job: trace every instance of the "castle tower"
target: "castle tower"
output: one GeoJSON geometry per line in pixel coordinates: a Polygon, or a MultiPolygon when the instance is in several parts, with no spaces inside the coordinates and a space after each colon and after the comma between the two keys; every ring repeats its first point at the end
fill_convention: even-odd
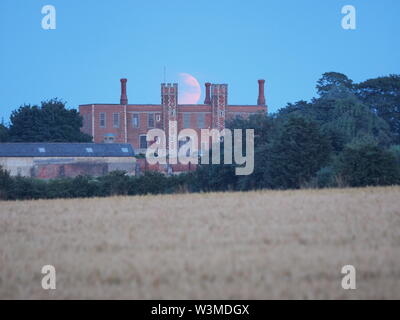
{"type": "Polygon", "coordinates": [[[212,127],[221,130],[225,128],[226,106],[227,106],[228,84],[211,84],[211,96],[212,118],[212,127]]]}
{"type": "Polygon", "coordinates": [[[170,130],[169,123],[171,121],[175,121],[176,128],[170,128],[176,132],[178,131],[177,125],[178,117],[178,111],[177,107],[178,103],[178,84],[176,83],[173,84],[169,83],[161,83],[161,98],[163,123],[163,127],[165,131],[168,138],[168,145],[170,149],[172,145],[173,146],[177,147],[176,135],[169,135],[170,130]]]}

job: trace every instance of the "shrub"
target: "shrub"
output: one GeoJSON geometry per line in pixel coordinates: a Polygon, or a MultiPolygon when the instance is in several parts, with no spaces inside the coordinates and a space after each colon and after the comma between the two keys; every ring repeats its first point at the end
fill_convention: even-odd
{"type": "MultiPolygon", "coordinates": [[[[109,173],[108,175],[98,178],[99,184],[98,190],[95,195],[102,196],[127,195],[130,185],[130,178],[125,171],[120,171],[116,170],[109,173]]],[[[85,190],[88,191],[88,189],[85,190]]]]}
{"type": "Polygon", "coordinates": [[[157,172],[146,171],[143,175],[133,178],[130,184],[128,194],[133,195],[140,194],[138,195],[153,194],[159,194],[166,193],[168,186],[168,178],[161,173],[157,172]]]}
{"type": "Polygon", "coordinates": [[[9,172],[4,169],[0,166],[0,199],[3,200],[8,200],[11,195],[11,190],[13,186],[13,181],[9,174],[9,172]]]}
{"type": "Polygon", "coordinates": [[[367,186],[390,185],[396,184],[400,182],[400,177],[399,168],[396,162],[396,159],[392,152],[372,144],[358,144],[356,145],[348,145],[346,147],[341,155],[338,167],[338,171],[343,178],[349,185],[354,187],[367,186]]]}
{"type": "Polygon", "coordinates": [[[47,182],[45,181],[32,178],[18,176],[14,178],[14,180],[11,199],[34,199],[47,198],[47,182]]]}

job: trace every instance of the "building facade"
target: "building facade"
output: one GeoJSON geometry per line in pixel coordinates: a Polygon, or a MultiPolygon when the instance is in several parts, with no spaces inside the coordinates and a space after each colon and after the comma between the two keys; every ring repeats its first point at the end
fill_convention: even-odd
{"type": "Polygon", "coordinates": [[[62,143],[0,143],[0,166],[9,171],[11,176],[18,176],[33,177],[41,179],[47,179],[67,177],[75,177],[79,175],[102,176],[112,171],[119,170],[124,171],[131,175],[135,175],[136,169],[136,160],[134,156],[134,152],[130,144],[62,143]]]}
{"type": "MultiPolygon", "coordinates": [[[[120,104],[85,104],[79,106],[79,111],[83,119],[82,131],[92,136],[95,143],[129,143],[140,153],[145,153],[148,144],[146,137],[148,130],[156,128],[165,130],[167,142],[168,141],[169,125],[170,121],[176,121],[178,132],[186,128],[194,129],[200,137],[200,129],[224,129],[226,121],[235,117],[247,117],[252,114],[267,112],[264,91],[265,80],[258,80],[258,93],[257,104],[251,105],[229,105],[228,100],[228,85],[205,83],[205,99],[203,104],[179,104],[178,97],[178,84],[161,83],[161,104],[129,104],[127,94],[127,79],[121,79],[121,89],[120,104]]],[[[179,171],[184,171],[188,168],[174,168],[179,171]]],[[[142,163],[142,167],[147,165],[142,163]]]]}

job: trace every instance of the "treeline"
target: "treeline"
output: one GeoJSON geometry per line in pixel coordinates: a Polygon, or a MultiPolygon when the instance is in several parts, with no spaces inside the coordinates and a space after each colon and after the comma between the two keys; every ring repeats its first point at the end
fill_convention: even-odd
{"type": "Polygon", "coordinates": [[[198,180],[197,172],[193,172],[177,175],[167,176],[159,172],[147,171],[143,174],[138,176],[129,176],[123,171],[115,171],[111,172],[107,175],[99,177],[83,176],[78,176],[74,178],[63,178],[47,180],[18,176],[14,177],[10,176],[8,172],[0,167],[0,200],[19,200],[42,199],[75,198],[98,197],[157,194],[168,194],[198,192],[205,191],[200,180],[198,180]]]}
{"type": "MultiPolygon", "coordinates": [[[[335,151],[328,136],[316,123],[297,116],[290,118],[283,124],[275,123],[276,119],[266,118],[264,124],[269,123],[270,127],[264,128],[269,135],[270,142],[258,144],[255,148],[255,157],[254,172],[247,176],[236,176],[233,165],[220,165],[202,166],[194,173],[202,191],[222,191],[235,190],[244,191],[262,189],[286,189],[380,186],[395,185],[400,184],[400,146],[394,145],[388,147],[382,146],[368,139],[357,139],[343,146],[340,151],[335,151]],[[278,131],[275,126],[283,125],[278,131]]],[[[259,118],[253,120],[259,123],[259,118]]]]}
{"type": "Polygon", "coordinates": [[[235,176],[233,166],[222,165],[218,166],[200,166],[198,174],[203,180],[207,190],[249,190],[266,188],[271,189],[291,189],[313,187],[331,187],[391,185],[400,183],[400,75],[392,75],[355,83],[343,74],[331,72],[324,74],[317,84],[318,97],[309,101],[300,101],[289,104],[271,116],[255,115],[246,120],[237,119],[228,124],[230,128],[255,129],[255,162],[253,174],[248,176],[235,176]]]}
{"type": "MultiPolygon", "coordinates": [[[[167,193],[270,189],[283,189],[372,186],[400,184],[400,75],[392,75],[355,83],[343,74],[331,72],[324,74],[317,84],[318,96],[310,101],[300,101],[290,104],[271,115],[258,114],[246,119],[235,119],[226,125],[232,129],[255,129],[255,155],[254,172],[247,176],[235,176],[235,165],[199,165],[196,171],[176,176],[166,176],[160,173],[148,172],[140,176],[130,177],[122,172],[114,172],[100,178],[84,177],[68,178],[45,181],[20,177],[11,177],[4,170],[0,170],[0,199],[11,199],[63,198],[126,195],[162,194],[167,193]]],[[[223,157],[223,145],[220,153],[223,157]]],[[[82,121],[78,119],[74,123],[82,121]]]]}
{"type": "Polygon", "coordinates": [[[0,199],[5,200],[51,199],[64,198],[103,197],[121,195],[137,195],[174,193],[195,191],[187,189],[190,184],[191,175],[177,175],[168,177],[158,172],[146,172],[142,175],[138,176],[128,176],[124,171],[114,171],[102,177],[79,176],[74,178],[64,178],[48,180],[43,180],[21,176],[11,177],[8,172],[0,167],[0,199]]]}
{"type": "MultiPolygon", "coordinates": [[[[305,188],[379,186],[400,184],[400,147],[388,150],[372,144],[348,145],[333,166],[326,166],[319,169],[318,164],[324,157],[323,153],[308,163],[300,157],[297,163],[283,163],[280,154],[273,156],[271,171],[264,171],[256,166],[256,170],[251,176],[235,176],[234,171],[234,166],[222,166],[208,165],[200,166],[197,171],[177,175],[167,176],[161,173],[148,171],[139,176],[128,176],[124,171],[114,171],[102,177],[79,176],[74,178],[64,178],[48,180],[43,180],[21,176],[11,177],[8,172],[0,167],[0,200],[19,200],[98,197],[126,195],[168,194],[200,192],[269,189],[305,188]]],[[[310,149],[304,152],[306,156],[311,150],[310,149]]],[[[258,161],[262,155],[258,154],[258,161]]]]}

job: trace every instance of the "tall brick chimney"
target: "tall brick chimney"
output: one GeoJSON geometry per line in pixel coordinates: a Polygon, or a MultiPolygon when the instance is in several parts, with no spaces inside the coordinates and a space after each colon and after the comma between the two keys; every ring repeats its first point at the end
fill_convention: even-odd
{"type": "Polygon", "coordinates": [[[128,100],[126,92],[126,85],[127,79],[123,78],[121,80],[120,78],[121,86],[121,93],[120,104],[124,105],[128,104],[128,100]]]}
{"type": "Polygon", "coordinates": [[[210,91],[211,83],[207,82],[208,83],[205,83],[206,90],[204,104],[211,104],[211,93],[210,91]]]}
{"type": "Polygon", "coordinates": [[[265,106],[266,102],[265,104],[264,88],[265,80],[261,79],[259,81],[258,79],[259,90],[257,104],[261,106],[265,106]]]}

